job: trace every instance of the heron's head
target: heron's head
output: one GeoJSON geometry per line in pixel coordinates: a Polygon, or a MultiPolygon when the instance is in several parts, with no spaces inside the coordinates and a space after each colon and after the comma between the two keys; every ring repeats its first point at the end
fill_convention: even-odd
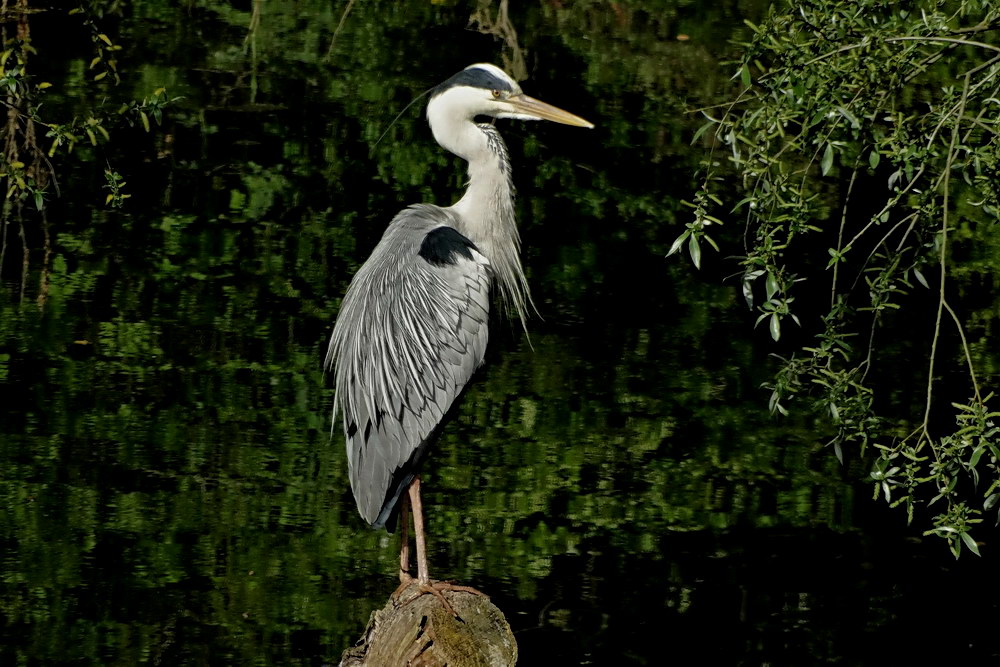
{"type": "Polygon", "coordinates": [[[498,118],[510,118],[524,120],[546,120],[574,126],[593,128],[593,124],[580,117],[524,94],[517,82],[502,70],[492,64],[480,63],[467,67],[433,89],[427,112],[433,126],[435,117],[457,120],[470,120],[482,115],[498,118]]]}

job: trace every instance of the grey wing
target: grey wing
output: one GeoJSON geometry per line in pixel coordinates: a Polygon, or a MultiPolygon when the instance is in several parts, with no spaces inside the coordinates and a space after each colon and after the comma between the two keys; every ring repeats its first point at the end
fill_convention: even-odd
{"type": "Polygon", "coordinates": [[[434,207],[419,206],[408,209],[394,219],[379,245],[353,280],[345,296],[328,349],[327,364],[335,367],[335,412],[341,410],[346,440],[350,482],[362,518],[378,528],[386,523],[424,453],[427,440],[483,360],[487,342],[490,277],[489,263],[470,241],[444,222],[454,223],[448,212],[434,207]]]}

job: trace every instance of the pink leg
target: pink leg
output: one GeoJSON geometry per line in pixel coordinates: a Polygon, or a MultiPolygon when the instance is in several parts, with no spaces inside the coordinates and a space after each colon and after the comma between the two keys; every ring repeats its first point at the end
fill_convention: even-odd
{"type": "MultiPolygon", "coordinates": [[[[416,594],[401,603],[397,601],[402,593],[408,589],[413,580],[408,572],[409,562],[409,553],[405,521],[402,534],[403,540],[400,556],[400,586],[393,595],[393,600],[400,606],[404,606],[424,594],[431,594],[437,597],[447,611],[457,617],[458,615],[443,594],[446,591],[456,591],[465,592],[486,597],[483,593],[473,588],[440,581],[431,581],[429,577],[422,507],[420,495],[420,477],[415,477],[408,490],[409,507],[413,515],[418,574],[416,582],[418,585],[416,594]]],[[[400,514],[406,517],[406,497],[400,514]]]]}
{"type": "Polygon", "coordinates": [[[420,477],[416,476],[408,489],[410,504],[413,515],[418,574],[417,578],[418,584],[425,585],[430,583],[428,568],[422,506],[420,494],[420,477]]]}
{"type": "Polygon", "coordinates": [[[401,500],[401,507],[399,515],[401,527],[400,534],[401,539],[400,554],[399,576],[401,583],[408,582],[412,579],[409,574],[409,527],[410,515],[408,495],[404,495],[401,500]]]}

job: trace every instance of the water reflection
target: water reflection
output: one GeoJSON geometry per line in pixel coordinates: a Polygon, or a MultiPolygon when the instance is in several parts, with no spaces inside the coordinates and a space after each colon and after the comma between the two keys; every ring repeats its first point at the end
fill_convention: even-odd
{"type": "MultiPolygon", "coordinates": [[[[330,62],[325,51],[341,13],[326,3],[268,4],[253,65],[240,50],[249,16],[221,3],[206,3],[196,16],[153,1],[136,3],[120,23],[135,88],[167,82],[186,98],[168,116],[155,145],[135,144],[114,157],[134,185],[134,204],[121,214],[94,207],[91,188],[105,165],[94,155],[68,175],[52,216],[63,218],[46,312],[18,308],[5,292],[0,329],[5,410],[0,415],[0,555],[2,559],[3,663],[314,664],[335,661],[394,587],[395,538],[363,528],[350,496],[341,446],[328,440],[331,392],[318,369],[322,349],[346,283],[402,202],[443,201],[462,186],[461,167],[435,147],[418,112],[406,116],[373,148],[391,116],[418,91],[474,60],[495,60],[498,44],[464,29],[470,10],[462,4],[355,3],[330,62]]],[[[661,14],[615,5],[550,3],[517,14],[532,77],[525,89],[594,117],[602,133],[588,142],[545,128],[504,127],[515,163],[527,271],[542,317],[532,322],[531,344],[508,323],[497,324],[487,362],[433,454],[425,483],[435,570],[488,591],[515,626],[524,664],[651,664],[692,652],[715,662],[797,664],[907,659],[923,649],[900,640],[933,633],[989,637],[988,615],[941,614],[937,605],[977,608],[961,586],[980,574],[980,562],[951,566],[935,551],[884,532],[899,523],[854,494],[860,473],[817,448],[810,420],[774,420],[761,411],[767,352],[728,334],[748,317],[708,257],[700,277],[662,259],[697,157],[689,152],[683,104],[710,99],[725,83],[711,54],[756,6],[668,7],[661,14]]],[[[970,638],[967,655],[990,655],[990,645],[970,638]]],[[[976,583],[995,601],[993,576],[976,583]]]]}

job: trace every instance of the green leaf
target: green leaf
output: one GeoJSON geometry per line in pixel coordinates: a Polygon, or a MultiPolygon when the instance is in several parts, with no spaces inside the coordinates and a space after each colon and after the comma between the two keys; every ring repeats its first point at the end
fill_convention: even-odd
{"type": "Polygon", "coordinates": [[[780,319],[777,313],[772,313],[770,319],[769,325],[770,331],[771,336],[774,341],[778,341],[780,337],[780,319]]]}
{"type": "Polygon", "coordinates": [[[773,273],[768,272],[766,282],[766,291],[767,299],[770,300],[779,289],[777,280],[773,273]]]}
{"type": "Polygon", "coordinates": [[[666,256],[670,256],[677,252],[683,244],[683,243],[691,233],[690,229],[681,234],[676,238],[666,256]]]}
{"type": "Polygon", "coordinates": [[[691,144],[695,144],[707,130],[716,124],[715,121],[709,121],[700,127],[695,133],[692,139],[691,144]]]}
{"type": "Polygon", "coordinates": [[[741,81],[745,87],[751,87],[751,77],[749,69],[748,64],[745,63],[741,68],[740,75],[741,81]]]}
{"type": "Polygon", "coordinates": [[[974,468],[978,463],[982,455],[986,451],[986,447],[983,445],[981,445],[975,449],[970,459],[969,465],[974,468]]]}
{"type": "Polygon", "coordinates": [[[872,169],[876,169],[880,161],[880,154],[876,150],[872,150],[869,155],[869,164],[872,169]]]}
{"type": "Polygon", "coordinates": [[[696,269],[700,269],[701,252],[697,237],[693,233],[690,237],[688,245],[689,253],[692,261],[696,268],[696,269]]]}
{"type": "Polygon", "coordinates": [[[823,176],[827,175],[832,167],[834,155],[833,147],[831,143],[827,143],[824,153],[821,160],[821,172],[823,176]]]}
{"type": "Polygon", "coordinates": [[[978,546],[974,540],[968,532],[964,532],[960,534],[963,542],[968,549],[978,556],[982,556],[979,551],[978,546]]]}
{"type": "Polygon", "coordinates": [[[851,111],[844,107],[838,105],[837,110],[848,120],[852,128],[856,129],[860,128],[860,123],[858,119],[851,111]]]}
{"type": "Polygon", "coordinates": [[[749,308],[753,308],[753,293],[752,284],[749,280],[744,280],[742,286],[742,290],[744,298],[749,308]]]}
{"type": "Polygon", "coordinates": [[[929,285],[926,279],[920,270],[916,268],[913,269],[915,278],[926,288],[929,289],[929,285]]]}

